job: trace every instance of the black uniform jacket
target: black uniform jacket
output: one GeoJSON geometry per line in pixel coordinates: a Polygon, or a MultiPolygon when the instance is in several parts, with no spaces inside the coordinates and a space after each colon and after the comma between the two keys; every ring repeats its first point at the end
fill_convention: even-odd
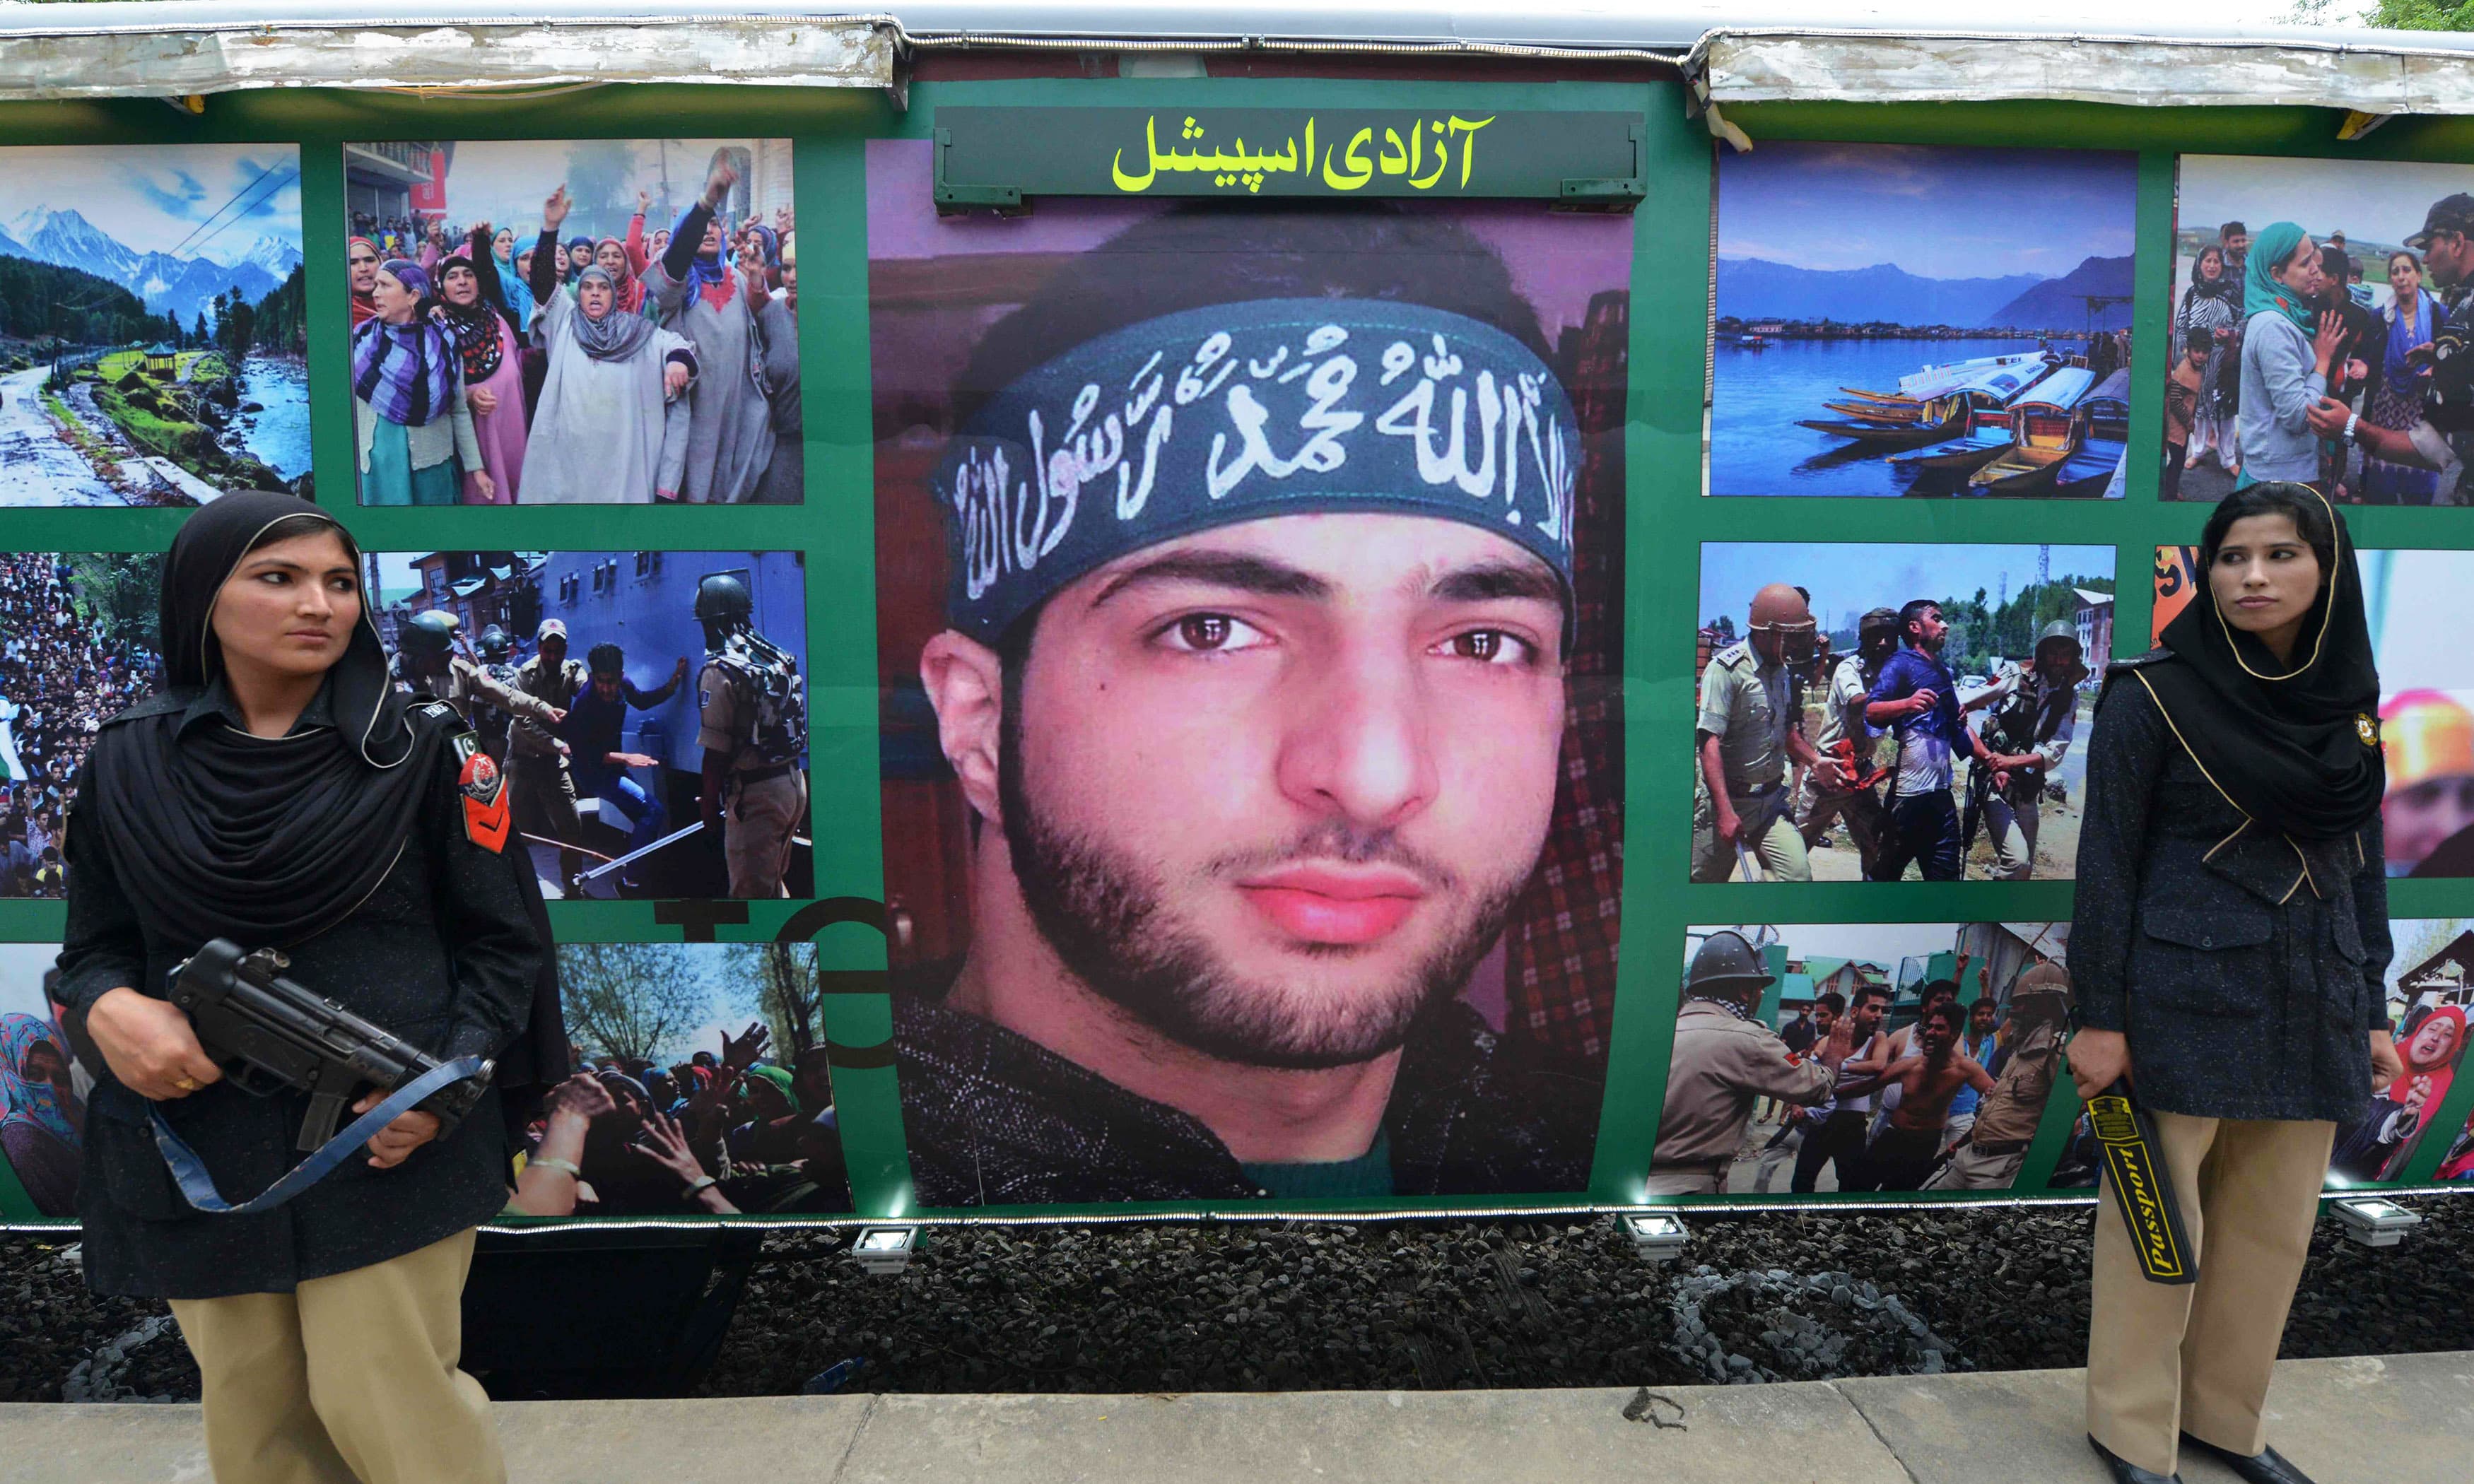
{"type": "Polygon", "coordinates": [[[2351,1120],[2369,1096],[2368,1031],[2389,1028],[2384,982],[2390,952],[2383,844],[2376,815],[2354,835],[2332,841],[2300,843],[2250,821],[2208,780],[2136,672],[2161,653],[2116,663],[2093,727],[2069,956],[2078,1024],[2127,1033],[2136,1092],[2151,1108],[2191,1115],[2239,1119],[2351,1120]]]}
{"type": "MultiPolygon", "coordinates": [[[[919,1205],[940,1207],[1262,1198],[1268,1196],[1206,1125],[1178,1110],[1141,1097],[995,1023],[914,994],[895,994],[894,1037],[912,1176],[919,1205]]],[[[1397,1196],[1578,1192],[1588,1187],[1602,1092],[1600,1078],[1508,1048],[1467,1006],[1453,1002],[1423,1018],[1406,1045],[1385,1119],[1397,1196]]]]}
{"type": "MultiPolygon", "coordinates": [[[[237,1203],[262,1189],[304,1156],[293,1147],[306,1108],[306,1095],[252,1096],[222,1081],[182,1099],[152,1105],[98,1067],[85,1128],[80,1202],[86,1278],[98,1293],[189,1299],[292,1290],[299,1281],[381,1262],[473,1227],[504,1208],[510,1180],[509,1150],[495,1087],[455,1129],[389,1170],[373,1169],[362,1151],[283,1207],[251,1215],[199,1213],[181,1195],[151,1135],[148,1111],[157,1106],[206,1163],[225,1200],[237,1203]]],[[[497,1055],[526,1022],[544,950],[508,858],[467,838],[450,748],[440,748],[441,768],[398,861],[367,899],[338,924],[303,942],[278,945],[293,961],[288,976],[438,1056],[497,1055]]],[[[60,991],[73,1017],[115,986],[162,996],[167,971],[197,945],[167,942],[150,929],[111,871],[86,805],[74,805],[68,834],[70,883],[60,991]]],[[[185,726],[244,723],[218,682],[205,691],[166,692],[140,706],[182,710],[185,726]]],[[[414,707],[413,725],[462,727],[440,707],[414,707]]],[[[295,729],[333,724],[324,690],[295,729]]]]}

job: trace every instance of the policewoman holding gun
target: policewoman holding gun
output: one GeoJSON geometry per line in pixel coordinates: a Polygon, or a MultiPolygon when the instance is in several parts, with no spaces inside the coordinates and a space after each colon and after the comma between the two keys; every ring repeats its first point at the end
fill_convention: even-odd
{"type": "Polygon", "coordinates": [[[2267,1445],[2262,1412],[2283,1328],[2303,1266],[2336,1128],[2400,1071],[2384,1003],[2389,949],[2380,807],[2385,778],[2377,718],[2379,688],[2352,542],[2341,517],[2307,484],[2263,483],[2229,494],[2205,523],[2197,565],[2207,585],[2163,632],[2161,649],[2111,666],[2094,721],[2070,956],[2076,999],[2069,1065],[2104,1139],[2103,1095],[2122,1082],[2154,1131],[2144,1155],[2107,1156],[2095,1244],[2087,1402],[2090,1443],[2125,1484],[2172,1478],[2185,1443],[2257,1484],[2307,1484],[2307,1476],[2267,1445]],[[2184,1232],[2157,1218],[2169,1190],[2184,1232]]]}
{"type": "MultiPolygon", "coordinates": [[[[500,1059],[530,1023],[546,951],[518,853],[504,851],[506,797],[459,717],[395,689],[363,590],[360,551],[334,518],[289,495],[236,491],[190,515],[165,558],[160,607],[164,690],[105,723],[75,793],[61,986],[73,1021],[100,1060],[85,1146],[81,1205],[85,1276],[97,1293],[166,1298],[201,1369],[208,1456],[220,1484],[503,1480],[505,1474],[482,1387],[459,1370],[460,1297],[478,1225],[506,1204],[509,1160],[497,1089],[463,1087],[461,1120],[409,1107],[352,1147],[333,1171],[272,1209],[217,1213],[185,1196],[153,1130],[156,1113],[233,1205],[291,1169],[309,1099],[297,1091],[255,1097],[231,1082],[166,994],[167,973],[215,939],[289,955],[288,977],[439,1059],[500,1059]]],[[[382,1103],[375,1089],[352,1106],[365,1114],[382,1103]]]]}

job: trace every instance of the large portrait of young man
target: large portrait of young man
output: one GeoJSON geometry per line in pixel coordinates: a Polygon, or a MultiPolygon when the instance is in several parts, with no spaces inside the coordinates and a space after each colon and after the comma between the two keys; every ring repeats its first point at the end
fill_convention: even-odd
{"type": "Polygon", "coordinates": [[[886,690],[885,852],[896,967],[895,1050],[917,1203],[926,1208],[1208,1199],[1358,1199],[1580,1191],[1589,1185],[1613,997],[1622,824],[1615,692],[1630,227],[1515,203],[1298,205],[1049,201],[1018,222],[936,218],[925,143],[887,141],[870,150],[871,324],[877,453],[881,666],[886,690]]]}

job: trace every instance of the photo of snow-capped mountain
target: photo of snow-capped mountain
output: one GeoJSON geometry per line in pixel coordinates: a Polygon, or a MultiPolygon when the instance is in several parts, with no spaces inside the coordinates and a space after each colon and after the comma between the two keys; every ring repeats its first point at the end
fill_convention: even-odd
{"type": "Polygon", "coordinates": [[[111,280],[136,294],[151,312],[175,314],[185,322],[206,309],[217,296],[234,290],[253,303],[275,290],[303,259],[298,245],[264,235],[216,243],[183,256],[162,251],[136,251],[95,225],[75,208],[56,209],[36,205],[0,224],[0,256],[16,256],[77,270],[111,280]]]}
{"type": "Polygon", "coordinates": [[[0,148],[0,505],[196,505],[233,489],[310,489],[299,155],[292,145],[196,144],[0,148]]]}

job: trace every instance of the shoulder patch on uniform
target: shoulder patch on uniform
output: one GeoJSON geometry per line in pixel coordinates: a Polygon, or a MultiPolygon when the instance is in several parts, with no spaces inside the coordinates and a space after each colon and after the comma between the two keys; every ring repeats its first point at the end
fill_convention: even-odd
{"type": "Polygon", "coordinates": [[[459,765],[457,781],[466,834],[473,843],[497,853],[502,850],[510,830],[511,814],[504,778],[495,761],[481,749],[476,735],[468,730],[458,733],[450,740],[459,765]]]}
{"type": "Polygon", "coordinates": [[[2112,669],[2133,669],[2148,667],[2176,658],[2171,650],[2160,647],[2138,656],[2112,659],[2110,663],[2112,669]]]}
{"type": "Polygon", "coordinates": [[[1750,657],[1751,653],[1748,640],[1739,639],[1718,650],[1712,657],[1711,663],[1732,666],[1750,657]]]}
{"type": "Polygon", "coordinates": [[[424,702],[416,708],[422,712],[435,719],[444,720],[458,717],[452,706],[442,701],[430,700],[424,702]]]}

